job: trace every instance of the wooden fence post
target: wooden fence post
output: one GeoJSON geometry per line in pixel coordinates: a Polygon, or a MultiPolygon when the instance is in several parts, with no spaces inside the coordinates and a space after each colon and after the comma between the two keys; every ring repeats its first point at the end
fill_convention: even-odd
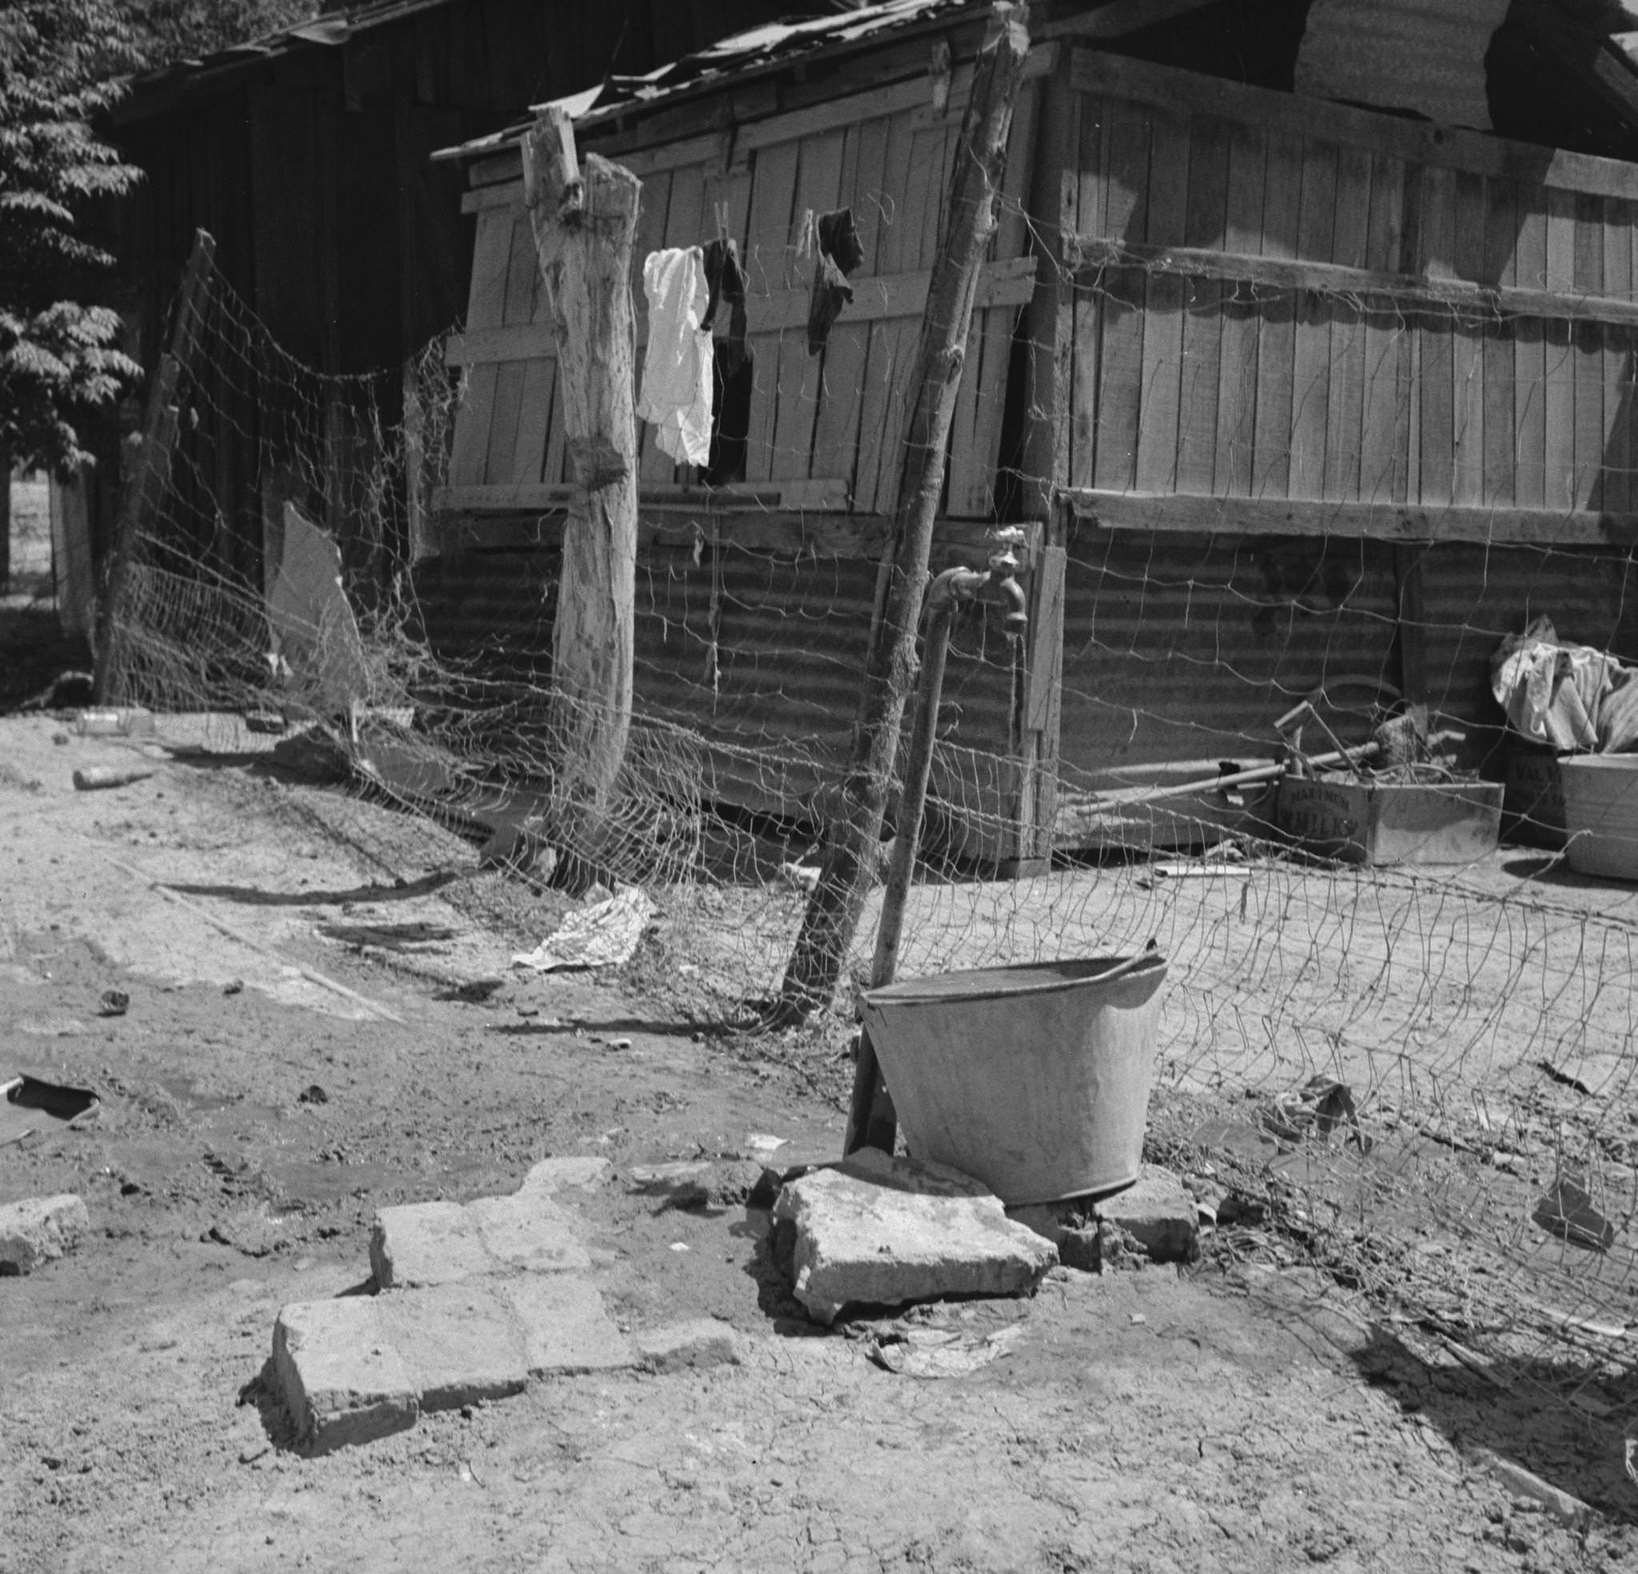
{"type": "Polygon", "coordinates": [[[784,978],[777,1015],[782,1020],[800,1020],[831,999],[877,869],[878,845],[899,744],[905,703],[916,676],[916,631],[927,581],[933,527],[943,485],[949,436],[984,254],[996,225],[995,200],[1004,172],[1012,115],[1029,47],[1026,5],[997,4],[982,48],[951,176],[946,226],[930,282],[914,376],[915,402],[908,425],[893,523],[884,555],[888,578],[880,617],[872,634],[839,816],[828,828],[824,860],[784,978]]]}
{"type": "Polygon", "coordinates": [[[202,229],[196,231],[181,287],[169,348],[162,357],[148,388],[140,447],[131,473],[121,492],[115,532],[94,639],[94,702],[105,705],[113,698],[118,680],[131,573],[138,543],[158,506],[168,474],[178,429],[177,388],[199,327],[215,256],[215,240],[202,229]]]}
{"type": "Polygon", "coordinates": [[[549,725],[557,772],[547,833],[560,849],[559,878],[572,885],[588,884],[597,872],[617,776],[625,753],[632,707],[637,488],[633,369],[634,317],[630,286],[631,256],[641,185],[629,171],[593,154],[579,167],[570,117],[555,105],[542,113],[523,144],[524,192],[557,345],[558,382],[572,490],[565,526],[555,620],[549,725]]]}

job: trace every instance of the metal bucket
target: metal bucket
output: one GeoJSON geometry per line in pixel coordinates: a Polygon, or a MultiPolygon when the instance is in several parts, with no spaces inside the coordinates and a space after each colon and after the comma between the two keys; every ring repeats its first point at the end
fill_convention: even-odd
{"type": "Polygon", "coordinates": [[[1563,790],[1567,857],[1571,868],[1583,874],[1638,881],[1638,755],[1599,754],[1561,757],[1559,767],[1563,790]]]}
{"type": "Polygon", "coordinates": [[[1155,952],[1138,958],[1114,978],[1103,978],[1124,959],[1100,958],[960,972],[901,982],[870,991],[864,996],[864,1017],[912,1155],[954,1166],[982,1181],[1008,1205],[1052,1201],[1129,1185],[1138,1175],[1156,1059],[1156,1025],[1166,961],[1155,952]]]}

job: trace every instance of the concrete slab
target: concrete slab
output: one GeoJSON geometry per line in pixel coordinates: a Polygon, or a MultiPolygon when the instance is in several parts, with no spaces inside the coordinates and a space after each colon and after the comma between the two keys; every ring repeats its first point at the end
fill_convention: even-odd
{"type": "Polygon", "coordinates": [[[378,1297],[380,1323],[419,1396],[421,1410],[428,1413],[520,1393],[526,1385],[528,1371],[524,1328],[490,1277],[462,1283],[425,1287],[413,1292],[378,1297]]]}
{"type": "Polygon", "coordinates": [[[1134,1185],[1094,1204],[1094,1215],[1098,1223],[1115,1227],[1137,1240],[1151,1261],[1187,1263],[1197,1259],[1199,1252],[1198,1205],[1174,1173],[1156,1166],[1144,1164],[1134,1185]]]}
{"type": "Polygon", "coordinates": [[[453,1282],[493,1272],[498,1265],[486,1246],[479,1223],[461,1204],[439,1201],[385,1208],[378,1212],[371,1232],[370,1261],[377,1286],[382,1289],[407,1289],[453,1282]]]}
{"type": "Polygon", "coordinates": [[[739,1337],[731,1325],[718,1319],[703,1317],[636,1334],[634,1342],[643,1369],[660,1374],[687,1369],[701,1369],[739,1362],[739,1337]]]}
{"type": "Polygon", "coordinates": [[[58,1258],[71,1249],[89,1228],[89,1216],[83,1199],[74,1194],[58,1194],[53,1196],[25,1199],[0,1207],[0,1276],[14,1276],[30,1273],[43,1263],[58,1258]]]}
{"type": "Polygon", "coordinates": [[[530,1377],[628,1368],[637,1364],[637,1354],[628,1338],[610,1320],[598,1290],[584,1279],[568,1274],[519,1274],[492,1282],[520,1325],[524,1341],[526,1369],[530,1377]]]}
{"type": "Polygon", "coordinates": [[[302,1444],[316,1454],[370,1441],[414,1426],[419,1414],[419,1400],[408,1371],[382,1325],[377,1298],[358,1296],[286,1306],[279,1314],[273,1335],[273,1370],[278,1390],[302,1444]]]}
{"type": "Polygon", "coordinates": [[[813,1172],[783,1187],[772,1212],[776,1229],[791,1228],[791,1267],[795,1294],[813,1318],[829,1324],[846,1304],[891,1305],[955,1295],[1013,1295],[1031,1292],[1058,1258],[1055,1246],[1025,1226],[1007,1219],[1001,1201],[975,1180],[947,1167],[891,1158],[874,1150],[863,1150],[836,1168],[813,1172]]]}
{"type": "Polygon", "coordinates": [[[542,1191],[525,1189],[509,1196],[477,1199],[467,1205],[467,1213],[476,1223],[484,1246],[498,1268],[536,1272],[588,1271],[592,1262],[578,1237],[577,1221],[542,1191]]]}

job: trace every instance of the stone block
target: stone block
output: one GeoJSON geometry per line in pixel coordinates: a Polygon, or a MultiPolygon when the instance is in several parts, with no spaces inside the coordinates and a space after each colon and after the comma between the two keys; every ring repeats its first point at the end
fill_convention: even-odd
{"type": "Polygon", "coordinates": [[[536,1272],[587,1271],[592,1264],[578,1237],[576,1221],[541,1191],[526,1188],[510,1196],[481,1198],[467,1205],[467,1214],[476,1222],[483,1245],[493,1260],[492,1267],[536,1272]]]}
{"type": "Polygon", "coordinates": [[[0,1207],[0,1276],[12,1276],[30,1273],[42,1263],[60,1257],[74,1246],[82,1234],[89,1229],[89,1217],[84,1201],[76,1194],[61,1194],[47,1197],[26,1199],[0,1207]]]}
{"type": "Polygon", "coordinates": [[[641,1364],[646,1370],[662,1374],[690,1368],[701,1369],[723,1364],[737,1364],[740,1358],[738,1336],[730,1324],[714,1318],[703,1318],[670,1325],[638,1334],[634,1341],[641,1364]]]}
{"type": "Polygon", "coordinates": [[[302,1444],[317,1453],[370,1441],[414,1426],[419,1415],[419,1400],[407,1369],[381,1323],[378,1298],[355,1296],[333,1300],[289,1305],[278,1314],[273,1337],[273,1371],[278,1390],[302,1444]]]}
{"type": "Polygon", "coordinates": [[[944,1166],[897,1159],[867,1148],[835,1168],[813,1172],[783,1187],[772,1212],[776,1231],[790,1227],[791,1269],[796,1297],[816,1320],[829,1324],[846,1304],[889,1305],[956,1295],[1012,1295],[1032,1292],[1045,1272],[1058,1261],[1055,1245],[1006,1217],[1001,1201],[970,1177],[944,1166]]]}
{"type": "Polygon", "coordinates": [[[376,1284],[381,1289],[407,1289],[453,1282],[494,1271],[497,1265],[486,1245],[478,1221],[459,1203],[440,1201],[384,1208],[377,1214],[370,1240],[370,1261],[376,1284]]]}
{"type": "Polygon", "coordinates": [[[565,1274],[522,1274],[492,1281],[495,1289],[521,1327],[527,1375],[564,1374],[634,1367],[638,1358],[628,1338],[611,1322],[597,1288],[578,1276],[565,1274]]]}
{"type": "Polygon", "coordinates": [[[586,1189],[602,1182],[611,1166],[606,1158],[595,1156],[562,1156],[545,1159],[530,1167],[520,1191],[550,1194],[570,1187],[586,1189]]]}
{"type": "Polygon", "coordinates": [[[1115,1227],[1137,1241],[1151,1260],[1158,1262],[1192,1262],[1198,1257],[1198,1210],[1194,1199],[1174,1174],[1158,1167],[1144,1164],[1137,1180],[1130,1186],[1093,1204],[1097,1223],[1115,1227]]]}
{"type": "Polygon", "coordinates": [[[528,1371],[525,1330],[491,1277],[427,1287],[408,1294],[377,1297],[381,1326],[389,1343],[395,1348],[425,1413],[520,1393],[526,1385],[528,1371]]]}

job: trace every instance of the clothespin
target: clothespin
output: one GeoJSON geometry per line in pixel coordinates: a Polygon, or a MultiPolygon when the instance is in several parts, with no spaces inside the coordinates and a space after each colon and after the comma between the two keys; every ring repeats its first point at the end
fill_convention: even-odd
{"type": "Polygon", "coordinates": [[[817,221],[816,215],[813,209],[804,209],[795,250],[798,256],[806,257],[818,251],[817,221]]]}
{"type": "Polygon", "coordinates": [[[730,238],[729,227],[729,204],[725,201],[718,201],[714,204],[717,233],[717,240],[726,245],[730,238]]]}

